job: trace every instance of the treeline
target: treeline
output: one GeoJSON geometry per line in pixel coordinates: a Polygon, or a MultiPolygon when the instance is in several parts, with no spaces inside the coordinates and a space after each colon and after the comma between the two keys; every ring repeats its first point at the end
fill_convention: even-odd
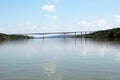
{"type": "Polygon", "coordinates": [[[0,40],[6,40],[19,39],[29,39],[33,38],[33,37],[21,35],[11,35],[0,33],[0,40]]]}
{"type": "Polygon", "coordinates": [[[94,33],[84,35],[85,38],[101,38],[114,39],[120,39],[120,28],[114,28],[112,29],[104,30],[93,32],[94,33]]]}

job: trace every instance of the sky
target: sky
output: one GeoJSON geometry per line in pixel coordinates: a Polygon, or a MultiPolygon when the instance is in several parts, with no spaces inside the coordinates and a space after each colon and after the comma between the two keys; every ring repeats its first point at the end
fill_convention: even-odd
{"type": "Polygon", "coordinates": [[[98,30],[109,29],[113,28],[120,27],[120,0],[0,0],[0,32],[3,33],[20,33],[39,32],[51,32],[70,31],[94,31],[98,30]]]}

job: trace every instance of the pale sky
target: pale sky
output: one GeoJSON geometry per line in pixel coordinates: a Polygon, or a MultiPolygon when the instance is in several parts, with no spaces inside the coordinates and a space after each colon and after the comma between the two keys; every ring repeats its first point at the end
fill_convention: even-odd
{"type": "Polygon", "coordinates": [[[71,31],[92,31],[104,29],[119,27],[120,25],[120,0],[0,0],[0,32],[9,33],[19,33],[38,32],[44,32],[71,31]]]}

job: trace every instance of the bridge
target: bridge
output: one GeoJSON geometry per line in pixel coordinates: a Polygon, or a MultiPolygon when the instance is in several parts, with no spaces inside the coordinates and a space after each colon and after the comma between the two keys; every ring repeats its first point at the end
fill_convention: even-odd
{"type": "Polygon", "coordinates": [[[82,35],[87,34],[94,32],[95,31],[78,31],[74,32],[51,32],[39,33],[30,33],[18,34],[19,35],[33,35],[31,36],[38,35],[42,35],[43,40],[44,39],[46,35],[55,34],[65,35],[64,36],[65,39],[66,37],[66,35],[71,34],[73,34],[74,38],[75,36],[75,39],[78,34],[82,36],[82,35]]]}

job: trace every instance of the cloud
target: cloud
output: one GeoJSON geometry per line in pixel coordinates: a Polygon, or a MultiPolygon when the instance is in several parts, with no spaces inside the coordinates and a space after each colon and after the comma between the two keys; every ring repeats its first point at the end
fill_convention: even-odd
{"type": "Polygon", "coordinates": [[[118,15],[115,16],[115,17],[118,23],[119,21],[120,23],[120,16],[118,15]]]}
{"type": "Polygon", "coordinates": [[[104,19],[98,19],[98,20],[91,22],[85,21],[87,20],[83,20],[79,22],[78,21],[78,26],[79,26],[84,29],[87,29],[88,28],[92,30],[92,29],[96,30],[94,29],[105,29],[109,27],[111,27],[111,25],[108,25],[104,19]]]}
{"type": "Polygon", "coordinates": [[[83,20],[79,22],[78,25],[81,26],[92,26],[92,23],[85,21],[87,20],[83,20]]]}
{"type": "Polygon", "coordinates": [[[101,26],[107,26],[107,24],[105,20],[101,19],[100,19],[96,21],[96,25],[101,26]]]}
{"type": "Polygon", "coordinates": [[[104,29],[113,28],[114,27],[113,24],[109,24],[103,19],[98,19],[95,21],[89,22],[85,20],[83,20],[79,22],[78,21],[78,25],[81,29],[85,30],[89,30],[87,29],[92,30],[100,30],[104,29]]]}
{"type": "Polygon", "coordinates": [[[36,29],[37,29],[37,25],[33,24],[29,21],[27,21],[27,22],[22,24],[18,24],[19,28],[27,30],[32,30],[32,31],[36,29]]]}
{"type": "Polygon", "coordinates": [[[27,20],[26,25],[29,26],[30,24],[29,20],[28,22],[27,20]]]}
{"type": "Polygon", "coordinates": [[[31,30],[33,30],[37,28],[37,26],[36,25],[31,23],[28,21],[26,23],[27,28],[31,30]]]}
{"type": "Polygon", "coordinates": [[[41,9],[48,12],[54,12],[56,9],[54,5],[46,5],[41,8],[41,9]]]}
{"type": "Polygon", "coordinates": [[[106,24],[106,23],[103,19],[99,19],[93,22],[88,22],[85,20],[80,21],[78,24],[78,25],[83,26],[90,26],[88,27],[95,26],[105,26],[106,24]]]}
{"type": "Polygon", "coordinates": [[[88,24],[87,21],[83,20],[78,23],[80,25],[87,25],[88,24]]]}
{"type": "Polygon", "coordinates": [[[32,25],[31,29],[33,30],[37,28],[37,26],[36,25],[32,25]]]}
{"type": "Polygon", "coordinates": [[[57,19],[57,16],[53,16],[53,19],[57,19]]]}
{"type": "Polygon", "coordinates": [[[54,16],[50,14],[46,14],[45,17],[45,18],[50,19],[57,19],[58,17],[54,15],[54,16]]]}

